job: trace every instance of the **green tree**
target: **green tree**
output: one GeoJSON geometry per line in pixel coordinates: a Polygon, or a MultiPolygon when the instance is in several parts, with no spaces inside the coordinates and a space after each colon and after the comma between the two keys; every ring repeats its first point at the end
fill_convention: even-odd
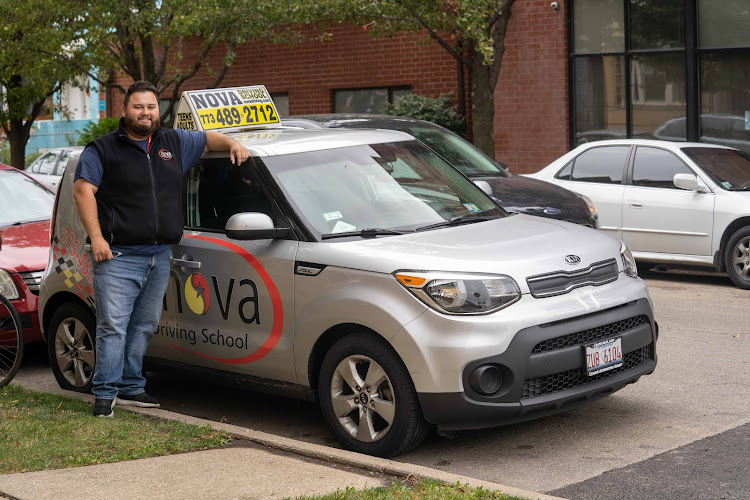
{"type": "Polygon", "coordinates": [[[80,135],[76,142],[76,146],[85,146],[90,142],[103,135],[118,129],[119,123],[119,118],[105,117],[96,122],[92,121],[87,124],[81,131],[78,131],[80,135]]]}
{"type": "MultiPolygon", "coordinates": [[[[80,35],[91,57],[91,66],[77,65],[79,70],[86,73],[104,87],[115,88],[124,93],[126,89],[113,79],[118,75],[124,75],[134,80],[147,80],[154,84],[160,97],[171,99],[162,114],[162,121],[166,120],[172,108],[179,98],[184,84],[203,69],[214,77],[208,88],[218,87],[236,56],[236,49],[241,43],[258,39],[275,42],[294,43],[303,39],[294,26],[311,21],[322,10],[309,0],[291,3],[274,0],[127,0],[115,2],[100,0],[84,0],[86,16],[80,24],[80,35]],[[96,72],[90,71],[90,67],[98,68],[96,72]]],[[[60,59],[67,60],[66,53],[57,53],[60,59]]],[[[75,66],[77,62],[69,59],[70,64],[75,66]]]]}
{"type": "Polygon", "coordinates": [[[425,30],[428,36],[442,47],[457,61],[468,69],[471,81],[472,121],[472,134],[475,145],[491,157],[495,157],[494,138],[494,94],[500,73],[502,57],[505,51],[505,37],[512,6],[516,0],[328,0],[338,4],[338,10],[372,27],[372,33],[393,35],[403,30],[425,30]]]}
{"type": "Polygon", "coordinates": [[[81,64],[83,54],[78,43],[74,27],[80,11],[75,3],[69,0],[0,0],[0,11],[3,19],[0,25],[0,124],[5,132],[11,147],[11,165],[20,169],[24,168],[25,150],[34,122],[44,110],[46,99],[59,90],[62,82],[72,81],[80,73],[69,64],[65,64],[56,57],[44,55],[49,52],[64,53],[67,60],[81,64]]]}

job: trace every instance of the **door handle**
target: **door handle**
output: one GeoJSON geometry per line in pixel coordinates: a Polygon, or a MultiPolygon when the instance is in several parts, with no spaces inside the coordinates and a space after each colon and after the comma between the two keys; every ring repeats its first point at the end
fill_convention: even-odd
{"type": "Polygon", "coordinates": [[[194,269],[201,269],[201,262],[199,261],[188,260],[172,258],[171,261],[174,265],[185,268],[194,269]]]}
{"type": "Polygon", "coordinates": [[[639,202],[632,202],[628,205],[632,208],[643,208],[642,204],[639,202]]]}

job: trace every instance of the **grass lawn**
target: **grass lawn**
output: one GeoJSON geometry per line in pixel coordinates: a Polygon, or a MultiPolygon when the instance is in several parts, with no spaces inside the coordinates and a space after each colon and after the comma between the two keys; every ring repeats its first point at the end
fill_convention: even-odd
{"type": "Polygon", "coordinates": [[[437,481],[426,479],[416,479],[395,483],[388,487],[367,488],[360,490],[349,488],[327,495],[304,497],[300,497],[296,500],[426,500],[523,500],[517,497],[508,496],[497,491],[492,491],[481,488],[474,488],[459,484],[452,485],[437,481]]]}
{"type": "Polygon", "coordinates": [[[74,467],[144,458],[221,447],[229,441],[228,434],[210,428],[159,419],[115,409],[115,418],[96,418],[91,415],[92,405],[85,402],[60,396],[34,392],[14,385],[0,388],[0,474],[14,473],[74,467]]]}

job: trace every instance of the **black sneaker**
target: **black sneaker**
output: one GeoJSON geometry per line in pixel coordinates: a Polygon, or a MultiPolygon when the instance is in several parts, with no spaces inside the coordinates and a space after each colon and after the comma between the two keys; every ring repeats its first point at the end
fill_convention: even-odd
{"type": "Polygon", "coordinates": [[[108,418],[112,418],[114,416],[113,409],[115,405],[115,399],[102,399],[96,398],[92,414],[96,417],[108,418]]]}
{"type": "Polygon", "coordinates": [[[123,406],[135,406],[145,408],[159,408],[160,404],[158,400],[144,392],[133,395],[127,395],[119,394],[116,399],[118,405],[123,406]]]}

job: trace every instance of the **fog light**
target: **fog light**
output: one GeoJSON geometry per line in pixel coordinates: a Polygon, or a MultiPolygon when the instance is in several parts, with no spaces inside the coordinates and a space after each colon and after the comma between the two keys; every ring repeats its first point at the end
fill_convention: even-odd
{"type": "Polygon", "coordinates": [[[498,391],[502,384],[502,375],[500,370],[497,366],[491,365],[483,365],[474,370],[471,374],[469,379],[469,383],[472,389],[478,394],[486,396],[490,395],[498,391]]]}

